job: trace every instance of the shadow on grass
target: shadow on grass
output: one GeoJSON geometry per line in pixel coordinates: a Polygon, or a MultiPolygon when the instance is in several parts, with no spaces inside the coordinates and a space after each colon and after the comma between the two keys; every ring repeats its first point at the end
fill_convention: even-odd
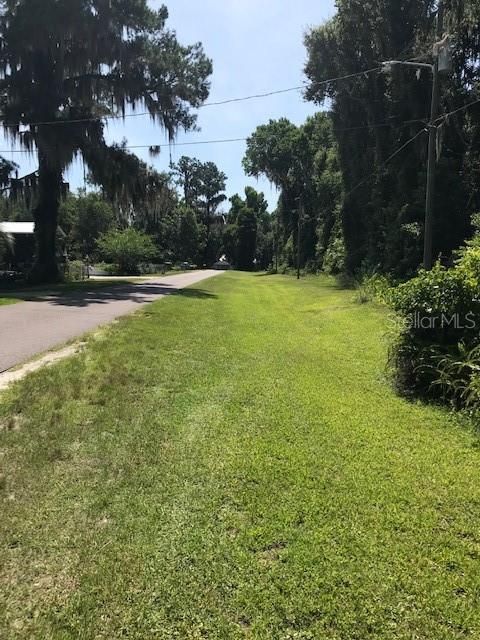
{"type": "Polygon", "coordinates": [[[255,277],[267,277],[281,275],[283,275],[277,272],[263,272],[261,273],[254,273],[255,277]]]}
{"type": "Polygon", "coordinates": [[[207,291],[200,289],[180,289],[173,292],[183,297],[195,299],[217,299],[218,297],[217,295],[207,291]]]}

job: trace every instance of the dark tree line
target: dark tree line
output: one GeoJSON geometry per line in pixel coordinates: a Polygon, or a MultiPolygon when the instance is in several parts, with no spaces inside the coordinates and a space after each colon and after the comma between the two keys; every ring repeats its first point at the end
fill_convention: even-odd
{"type": "MultiPolygon", "coordinates": [[[[301,266],[330,271],[383,271],[402,277],[412,275],[422,263],[425,204],[428,128],[432,87],[432,72],[405,66],[394,66],[388,74],[381,70],[382,62],[390,60],[433,62],[438,3],[430,0],[338,0],[336,16],[317,28],[312,29],[305,38],[308,59],[305,71],[309,82],[305,96],[320,106],[328,105],[329,111],[318,114],[299,127],[284,119],[270,122],[257,128],[248,141],[244,165],[246,172],[253,176],[264,175],[280,189],[280,197],[276,215],[279,262],[294,267],[299,253],[301,266]],[[328,78],[345,78],[325,83],[328,78]]],[[[440,121],[435,206],[434,255],[446,261],[472,232],[471,218],[480,208],[479,172],[480,168],[480,103],[461,109],[479,98],[480,54],[480,5],[473,0],[445,0],[444,30],[450,35],[453,54],[453,71],[441,78],[441,113],[458,112],[440,121]]]]}
{"type": "MultiPolygon", "coordinates": [[[[344,185],[341,213],[348,269],[374,268],[404,276],[413,273],[421,262],[425,194],[427,135],[422,135],[391,161],[385,164],[392,153],[412,138],[429,120],[432,75],[427,71],[419,73],[409,67],[395,66],[389,75],[376,72],[348,80],[321,85],[320,81],[378,67],[380,62],[393,59],[432,61],[438,3],[428,0],[365,0],[361,1],[338,0],[336,16],[306,36],[308,59],[306,73],[310,83],[306,96],[320,105],[328,98],[331,102],[331,116],[338,148],[338,159],[344,185]]],[[[471,233],[471,215],[480,209],[479,170],[480,149],[479,128],[480,107],[477,105],[457,113],[443,122],[439,132],[440,141],[435,206],[434,254],[448,257],[471,233]]],[[[445,5],[445,31],[451,35],[454,55],[454,71],[442,79],[442,113],[448,113],[473,101],[479,96],[480,26],[480,5],[474,1],[447,1],[445,5]]]]}
{"type": "MultiPolygon", "coordinates": [[[[226,177],[213,162],[202,162],[195,158],[182,157],[169,173],[158,172],[141,161],[120,145],[109,149],[110,160],[107,167],[115,166],[119,171],[111,176],[106,169],[101,189],[87,191],[81,190],[76,194],[66,192],[60,203],[58,219],[67,261],[82,261],[92,263],[109,261],[123,252],[125,259],[114,259],[116,265],[128,265],[129,272],[136,272],[135,262],[172,263],[186,262],[199,266],[211,266],[223,256],[239,269],[268,268],[272,263],[274,246],[272,217],[267,210],[267,202],[262,194],[249,187],[245,191],[245,200],[235,194],[227,207],[225,194],[226,177]]],[[[36,173],[22,178],[12,178],[13,164],[5,167],[4,181],[6,186],[0,193],[0,220],[32,221],[38,196],[38,177],[36,173]]],[[[7,247],[6,238],[2,237],[0,259],[15,258],[14,247],[7,247]]]]}
{"type": "Polygon", "coordinates": [[[343,270],[344,254],[341,228],[339,224],[339,206],[342,190],[342,180],[338,164],[337,148],[329,115],[325,113],[318,113],[299,128],[285,118],[260,126],[247,141],[247,149],[243,164],[246,172],[253,176],[265,175],[280,191],[280,197],[273,224],[274,250],[276,262],[286,266],[294,266],[299,251],[301,265],[316,269],[326,269],[332,272],[343,270]]]}

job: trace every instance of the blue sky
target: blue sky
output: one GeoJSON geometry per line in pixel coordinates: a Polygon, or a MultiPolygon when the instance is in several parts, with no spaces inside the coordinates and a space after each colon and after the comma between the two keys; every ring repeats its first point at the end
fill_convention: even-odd
{"type": "MultiPolygon", "coordinates": [[[[334,14],[334,0],[234,0],[165,0],[170,14],[168,25],[177,32],[178,39],[185,44],[201,41],[207,54],[213,61],[213,73],[209,101],[217,101],[301,85],[305,80],[303,70],[306,54],[303,42],[303,33],[311,26],[316,26],[334,14]]],[[[298,125],[316,110],[315,105],[304,102],[300,91],[261,99],[200,109],[198,122],[201,132],[180,133],[176,142],[181,142],[248,137],[256,127],[272,118],[286,117],[298,125]]],[[[203,161],[214,161],[228,175],[227,196],[242,192],[247,184],[263,190],[273,209],[276,205],[277,194],[267,181],[245,177],[241,164],[245,149],[245,142],[180,147],[172,149],[172,157],[174,161],[182,155],[194,156],[203,161]]],[[[130,118],[123,122],[110,122],[107,132],[108,141],[120,141],[125,137],[130,145],[148,145],[165,143],[165,137],[160,128],[152,124],[147,117],[130,118]]],[[[170,158],[169,149],[163,149],[160,156],[153,159],[149,157],[148,150],[137,150],[138,155],[160,170],[168,170],[170,158]]],[[[79,164],[71,168],[67,177],[72,189],[83,185],[83,172],[79,164]]],[[[20,164],[23,172],[36,169],[35,159],[15,153],[12,158],[20,164]]],[[[161,1],[151,0],[152,7],[160,7],[161,1]]],[[[3,149],[9,148],[10,143],[4,143],[3,149]]]]}

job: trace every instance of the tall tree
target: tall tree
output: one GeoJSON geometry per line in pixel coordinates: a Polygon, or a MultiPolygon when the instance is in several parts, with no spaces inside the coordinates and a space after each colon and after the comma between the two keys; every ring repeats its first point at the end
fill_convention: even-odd
{"type": "MultiPolygon", "coordinates": [[[[378,72],[360,73],[378,67],[382,61],[416,59],[432,63],[437,3],[433,0],[337,0],[337,13],[332,19],[306,34],[307,60],[306,73],[310,82],[306,96],[320,105],[329,99],[339,154],[339,162],[346,193],[341,212],[349,269],[378,268],[400,275],[407,275],[415,271],[421,261],[426,177],[425,173],[427,137],[421,134],[414,143],[408,143],[428,123],[432,76],[425,70],[418,75],[412,67],[396,66],[389,76],[378,72]],[[324,79],[346,76],[360,74],[354,78],[328,83],[324,79]],[[390,160],[391,154],[405,146],[403,151],[390,160]]],[[[471,119],[474,109],[460,113],[442,125],[440,138],[443,142],[437,170],[439,176],[436,203],[435,253],[449,254],[468,235],[471,213],[478,204],[478,191],[472,179],[478,155],[477,133],[471,119]]],[[[478,28],[478,9],[474,0],[447,0],[444,5],[447,9],[446,26],[452,35],[455,46],[455,72],[442,80],[442,110],[447,112],[466,103],[476,92],[479,65],[478,28]]]]}
{"type": "Polygon", "coordinates": [[[179,223],[178,256],[181,260],[191,262],[196,262],[200,255],[202,249],[200,245],[200,232],[195,213],[193,209],[187,206],[179,207],[179,212],[180,218],[179,223]]]}
{"type": "Polygon", "coordinates": [[[0,111],[6,132],[28,149],[37,153],[39,166],[38,199],[34,214],[36,229],[37,253],[32,278],[43,281],[59,279],[55,242],[63,172],[79,152],[90,165],[98,164],[99,156],[111,160],[103,135],[103,116],[123,116],[128,107],[145,109],[173,140],[178,128],[191,129],[196,123],[190,108],[200,106],[208,95],[211,64],[204,54],[201,45],[181,46],[174,33],[166,28],[167,9],[163,6],[157,11],[150,9],[146,0],[3,0],[0,5],[0,66],[1,80],[0,111]]]}
{"type": "Polygon", "coordinates": [[[336,166],[337,150],[333,134],[331,119],[327,113],[319,113],[305,121],[304,125],[298,127],[285,118],[259,126],[247,141],[247,150],[243,163],[246,173],[253,176],[265,175],[281,192],[277,212],[277,241],[283,249],[283,260],[291,267],[297,250],[299,216],[301,207],[305,213],[301,220],[301,256],[303,264],[317,259],[321,261],[330,241],[342,190],[342,183],[336,166]],[[322,234],[318,252],[318,233],[322,234]]]}
{"type": "Polygon", "coordinates": [[[265,269],[272,263],[273,251],[272,217],[267,213],[268,205],[263,193],[257,191],[251,187],[246,187],[244,200],[237,193],[230,199],[231,207],[228,216],[228,222],[223,235],[223,243],[224,251],[228,257],[240,270],[251,270],[255,263],[261,268],[265,269]]]}
{"type": "Polygon", "coordinates": [[[211,232],[213,219],[220,204],[226,200],[225,192],[227,176],[212,162],[202,162],[195,158],[190,158],[183,156],[179,161],[174,169],[179,185],[183,188],[185,203],[196,210],[200,222],[204,227],[206,240],[203,259],[206,265],[216,260],[215,247],[211,232]]]}

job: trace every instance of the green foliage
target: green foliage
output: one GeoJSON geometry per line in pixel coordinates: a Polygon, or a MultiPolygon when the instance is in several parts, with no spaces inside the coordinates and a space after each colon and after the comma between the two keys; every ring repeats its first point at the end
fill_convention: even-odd
{"type": "Polygon", "coordinates": [[[239,269],[250,270],[253,268],[256,252],[257,228],[257,220],[255,211],[246,206],[239,213],[237,219],[237,259],[236,263],[239,269]]]}
{"type": "Polygon", "coordinates": [[[218,231],[212,228],[218,208],[226,199],[225,191],[227,176],[212,162],[202,162],[197,159],[182,156],[174,168],[174,173],[177,177],[177,183],[182,187],[185,204],[196,212],[198,222],[204,229],[198,233],[204,238],[201,262],[212,264],[217,260],[221,242],[218,231]]]}
{"type": "Polygon", "coordinates": [[[376,302],[382,304],[388,305],[391,301],[394,289],[391,281],[386,275],[378,274],[366,275],[356,284],[356,301],[362,304],[369,302],[376,302]]]}
{"type": "Polygon", "coordinates": [[[178,211],[180,219],[179,224],[178,253],[178,259],[182,261],[191,262],[197,262],[202,252],[202,248],[200,242],[200,231],[195,212],[191,207],[185,206],[181,206],[178,211]]]}
{"type": "Polygon", "coordinates": [[[172,140],[180,127],[188,131],[195,126],[196,116],[190,111],[203,103],[209,92],[208,78],[212,68],[200,45],[184,46],[178,42],[175,33],[166,27],[168,12],[165,5],[156,10],[149,7],[147,0],[18,0],[2,3],[0,11],[0,72],[2,83],[0,110],[3,121],[8,123],[7,134],[38,155],[39,164],[37,204],[34,213],[37,224],[37,257],[33,276],[38,280],[58,279],[55,246],[55,234],[62,188],[62,173],[78,154],[82,154],[92,173],[92,180],[112,186],[111,177],[119,175],[114,164],[134,166],[136,171],[121,171],[126,180],[113,179],[115,189],[125,198],[131,188],[134,198],[138,198],[138,182],[135,177],[143,166],[136,157],[126,153],[124,147],[106,145],[102,117],[106,115],[123,115],[128,108],[145,108],[172,140]],[[61,126],[28,126],[32,122],[59,122],[61,126]],[[21,125],[27,125],[26,133],[20,131],[21,125]]]}
{"type": "Polygon", "coordinates": [[[272,217],[267,211],[268,205],[263,193],[257,191],[251,187],[246,187],[244,200],[237,193],[230,199],[231,207],[228,217],[228,223],[223,232],[223,249],[229,260],[241,270],[251,270],[255,265],[261,269],[266,269],[271,265],[273,258],[273,247],[274,243],[272,217]]]}
{"type": "Polygon", "coordinates": [[[464,407],[475,412],[478,418],[480,407],[480,346],[466,348],[464,344],[460,343],[456,352],[432,356],[431,368],[434,376],[431,388],[440,390],[444,402],[451,402],[456,407],[464,407]]]}
{"type": "MultiPolygon", "coordinates": [[[[414,275],[422,258],[426,174],[426,136],[421,136],[390,161],[390,155],[420,131],[428,118],[431,93],[431,75],[423,71],[418,79],[413,68],[397,66],[390,76],[375,72],[338,82],[324,83],[324,79],[345,76],[378,67],[380,61],[391,60],[425,59],[426,51],[430,55],[434,34],[437,3],[430,0],[367,0],[360,2],[337,0],[335,16],[319,27],[309,30],[305,40],[308,58],[305,71],[310,82],[306,96],[319,105],[329,102],[338,150],[337,158],[345,191],[340,213],[346,248],[346,269],[356,273],[365,265],[403,278],[414,275]]],[[[437,196],[435,202],[435,224],[434,254],[449,257],[470,233],[470,214],[480,209],[480,192],[477,179],[480,154],[478,110],[478,106],[460,112],[454,119],[444,123],[441,129],[441,156],[437,169],[437,196]]],[[[478,96],[477,88],[480,77],[480,53],[477,3],[469,1],[446,3],[446,23],[454,45],[454,75],[442,78],[442,111],[446,112],[474,101],[478,96]]]]}
{"type": "Polygon", "coordinates": [[[15,248],[14,239],[9,235],[0,231],[0,264],[10,255],[14,253],[15,248]]]}
{"type": "Polygon", "coordinates": [[[391,363],[394,369],[398,386],[402,391],[436,397],[443,397],[447,392],[459,402],[470,398],[470,382],[466,382],[466,377],[472,377],[471,383],[476,389],[477,381],[469,362],[476,357],[480,336],[480,253],[475,246],[468,246],[463,252],[454,268],[449,269],[437,264],[431,272],[421,271],[419,276],[396,288],[391,297],[392,304],[401,321],[399,334],[391,350],[391,363]]]}
{"type": "Polygon", "coordinates": [[[134,275],[139,273],[139,264],[142,262],[147,262],[154,259],[157,255],[157,250],[151,238],[144,233],[131,228],[121,231],[117,230],[113,230],[101,236],[97,243],[99,253],[105,259],[117,264],[120,274],[125,275],[134,275]]]}
{"type": "Polygon", "coordinates": [[[338,262],[336,256],[330,254],[328,263],[324,265],[325,254],[329,248],[335,253],[342,243],[342,227],[338,224],[342,189],[342,179],[338,167],[337,150],[330,116],[326,113],[318,113],[298,127],[286,119],[272,120],[266,125],[259,126],[247,141],[247,150],[243,162],[244,170],[254,177],[265,175],[281,192],[277,213],[276,244],[280,258],[288,268],[296,264],[298,218],[301,205],[303,207],[300,255],[302,267],[309,263],[315,268],[335,269],[338,262]],[[333,249],[334,237],[339,240],[337,247],[333,249]]]}
{"type": "Polygon", "coordinates": [[[83,281],[86,277],[86,267],[85,263],[81,260],[72,260],[67,263],[65,277],[68,282],[74,282],[83,281]]]}
{"type": "Polygon", "coordinates": [[[325,251],[324,244],[324,239],[319,239],[317,246],[317,256],[322,267],[326,274],[337,275],[345,271],[346,252],[344,239],[337,223],[331,233],[331,234],[325,251]]]}
{"type": "Polygon", "coordinates": [[[68,246],[73,255],[79,258],[89,257],[91,261],[95,259],[96,243],[100,235],[104,234],[114,225],[115,219],[113,208],[101,195],[93,193],[70,196],[61,204],[59,215],[59,222],[62,229],[67,235],[68,246]]]}

